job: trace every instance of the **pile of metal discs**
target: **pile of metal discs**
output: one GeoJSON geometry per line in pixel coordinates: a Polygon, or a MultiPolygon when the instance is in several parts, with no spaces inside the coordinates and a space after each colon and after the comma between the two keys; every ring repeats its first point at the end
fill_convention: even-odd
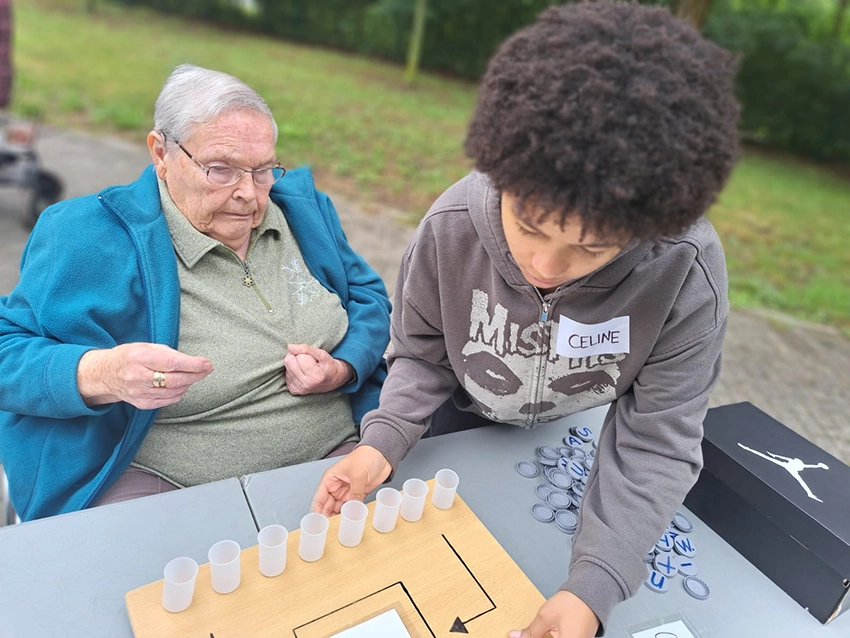
{"type": "MultiPolygon", "coordinates": [[[[578,512],[583,498],[585,484],[596,457],[597,441],[589,427],[574,426],[558,446],[542,445],[536,449],[536,461],[522,460],[516,464],[516,470],[521,476],[531,479],[543,475],[546,481],[537,483],[535,490],[539,500],[532,505],[531,512],[534,518],[543,523],[553,523],[561,532],[571,535],[577,530],[578,512]]],[[[683,512],[677,512],[664,534],[646,556],[649,572],[646,586],[654,592],[661,593],[668,591],[676,576],[681,574],[684,589],[690,595],[699,600],[709,598],[710,587],[697,576],[697,567],[693,560],[696,550],[693,541],[687,536],[694,528],[692,521],[683,512]]]]}
{"type": "Polygon", "coordinates": [[[584,496],[584,486],[595,459],[596,449],[596,442],[592,431],[586,427],[574,427],[558,446],[543,445],[537,448],[536,462],[525,460],[519,461],[516,466],[517,471],[522,477],[535,478],[542,473],[546,480],[536,485],[536,492],[540,500],[531,507],[532,516],[537,520],[546,523],[553,522],[558,529],[566,534],[574,534],[578,520],[577,511],[584,496]]]}
{"type": "Polygon", "coordinates": [[[692,522],[683,512],[677,512],[665,532],[645,558],[649,571],[648,579],[645,583],[648,588],[657,593],[664,593],[669,590],[672,582],[678,574],[682,576],[683,586],[686,592],[693,597],[700,600],[708,599],[711,590],[705,582],[697,577],[698,570],[693,558],[696,553],[696,547],[687,534],[695,528],[692,522]]]}

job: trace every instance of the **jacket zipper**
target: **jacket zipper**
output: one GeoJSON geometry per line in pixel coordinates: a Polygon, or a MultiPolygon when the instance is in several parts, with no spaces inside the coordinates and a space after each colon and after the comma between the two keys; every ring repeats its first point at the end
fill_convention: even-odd
{"type": "Polygon", "coordinates": [[[269,313],[273,313],[274,311],[259,289],[250,272],[249,265],[247,260],[242,260],[242,265],[245,273],[242,279],[243,285],[252,288],[266,308],[269,313]]]}
{"type": "Polygon", "coordinates": [[[230,249],[233,254],[239,259],[244,271],[242,282],[246,287],[252,288],[269,313],[273,313],[274,310],[259,289],[256,282],[251,274],[249,264],[247,260],[251,250],[255,244],[259,236],[255,236],[251,242],[247,251],[246,252],[246,257],[243,261],[236,252],[230,249]]]}

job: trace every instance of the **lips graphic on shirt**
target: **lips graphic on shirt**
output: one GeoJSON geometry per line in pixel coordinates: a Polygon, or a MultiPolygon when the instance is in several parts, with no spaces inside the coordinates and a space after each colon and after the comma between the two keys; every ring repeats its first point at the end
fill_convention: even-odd
{"type": "Polygon", "coordinates": [[[577,372],[560,377],[552,379],[549,384],[549,388],[558,393],[573,396],[585,392],[590,392],[602,395],[612,384],[612,380],[611,376],[600,369],[595,369],[590,371],[577,372]]]}
{"type": "Polygon", "coordinates": [[[532,400],[527,383],[536,378],[540,357],[514,353],[495,354],[491,345],[470,340],[464,348],[464,369],[457,371],[464,388],[479,406],[486,417],[499,422],[526,422],[529,415],[536,415],[546,421],[612,401],[616,396],[616,378],[620,375],[616,361],[587,370],[585,361],[557,357],[554,361],[547,361],[545,365],[542,395],[532,400]]]}
{"type": "Polygon", "coordinates": [[[512,395],[519,391],[523,384],[519,377],[501,360],[489,352],[478,352],[468,356],[465,360],[467,364],[466,374],[480,386],[498,396],[512,395]]]}
{"type": "Polygon", "coordinates": [[[470,301],[470,322],[469,337],[462,349],[463,361],[454,369],[463,387],[484,416],[493,420],[530,427],[533,421],[548,421],[613,401],[616,397],[616,384],[620,374],[619,364],[627,354],[607,354],[574,359],[557,355],[554,348],[557,338],[558,324],[550,320],[544,323],[534,321],[521,324],[511,320],[513,313],[483,290],[473,289],[470,301]]]}

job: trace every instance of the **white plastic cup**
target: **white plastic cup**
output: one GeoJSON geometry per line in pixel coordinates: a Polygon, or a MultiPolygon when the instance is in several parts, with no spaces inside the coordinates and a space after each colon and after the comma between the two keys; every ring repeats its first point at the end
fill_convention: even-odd
{"type": "Polygon", "coordinates": [[[344,503],[341,508],[338,535],[338,539],[341,544],[346,547],[356,547],[361,541],[364,533],[366,520],[368,513],[368,508],[362,501],[351,500],[344,503]]]}
{"type": "Polygon", "coordinates": [[[441,469],[436,473],[433,493],[432,498],[432,503],[437,509],[446,510],[452,507],[459,482],[459,477],[452,469],[441,469]]]}
{"type": "Polygon", "coordinates": [[[319,560],[323,555],[325,547],[327,531],[329,526],[329,520],[324,514],[313,512],[302,517],[300,524],[299,555],[301,559],[307,562],[313,562],[319,560]]]}
{"type": "Polygon", "coordinates": [[[177,557],[167,563],[164,569],[164,578],[162,598],[162,605],[165,610],[174,613],[181,612],[188,608],[192,602],[196,579],[199,568],[196,561],[188,557],[177,557]]]}
{"type": "Polygon", "coordinates": [[[381,533],[389,533],[395,528],[402,500],[400,492],[393,488],[387,487],[379,490],[376,496],[376,502],[372,522],[374,529],[381,533]]]}
{"type": "Polygon", "coordinates": [[[429,489],[428,485],[423,480],[416,478],[412,478],[405,481],[403,485],[402,500],[400,514],[403,519],[409,522],[416,522],[422,517],[427,496],[429,489]]]}
{"type": "Polygon", "coordinates": [[[286,566],[288,530],[279,524],[272,524],[264,527],[258,533],[259,572],[267,577],[275,577],[282,573],[286,566]]]}
{"type": "Polygon", "coordinates": [[[241,549],[238,543],[232,540],[223,540],[214,544],[208,552],[211,580],[213,590],[220,594],[227,594],[233,592],[239,585],[241,581],[241,549]]]}

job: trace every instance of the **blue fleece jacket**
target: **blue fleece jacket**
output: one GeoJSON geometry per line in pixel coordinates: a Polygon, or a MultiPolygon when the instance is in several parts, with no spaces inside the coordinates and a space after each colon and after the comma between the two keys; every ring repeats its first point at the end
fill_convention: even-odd
{"type": "MultiPolygon", "coordinates": [[[[0,300],[0,458],[9,480],[12,502],[23,521],[81,509],[94,503],[129,465],[155,418],[156,410],[141,410],[123,402],[88,408],[78,392],[76,374],[78,363],[85,352],[131,342],[152,342],[178,348],[180,291],[173,244],[160,205],[156,176],[150,165],[135,183],[107,188],[99,194],[62,202],[44,211],[31,236],[22,257],[20,282],[10,295],[0,300]]],[[[351,363],[357,373],[357,381],[340,389],[349,394],[356,424],[365,412],[376,407],[385,372],[383,354],[389,339],[389,302],[382,280],[348,244],[330,199],[316,190],[307,168],[288,172],[271,190],[271,197],[282,210],[312,273],[329,290],[338,295],[349,316],[349,332],[332,354],[351,363]]]]}

